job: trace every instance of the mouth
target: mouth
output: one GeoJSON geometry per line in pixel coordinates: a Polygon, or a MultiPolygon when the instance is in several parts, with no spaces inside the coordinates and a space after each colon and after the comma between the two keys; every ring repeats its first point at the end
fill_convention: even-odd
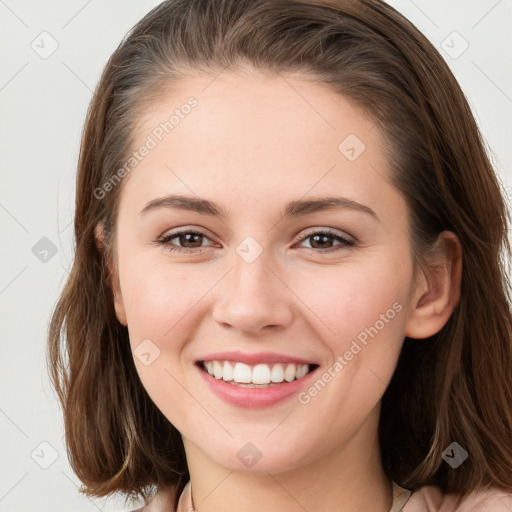
{"type": "Polygon", "coordinates": [[[240,362],[223,360],[213,360],[207,361],[199,360],[195,364],[202,371],[217,380],[233,386],[247,388],[265,388],[281,386],[304,378],[320,366],[314,363],[263,363],[252,365],[240,362]]]}

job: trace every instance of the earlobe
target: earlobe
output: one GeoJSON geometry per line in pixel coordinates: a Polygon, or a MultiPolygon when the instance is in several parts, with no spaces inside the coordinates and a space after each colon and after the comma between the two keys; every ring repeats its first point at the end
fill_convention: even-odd
{"type": "Polygon", "coordinates": [[[127,327],[127,321],[126,314],[122,300],[115,291],[114,294],[114,306],[116,314],[116,316],[118,320],[123,326],[127,327]]]}
{"type": "Polygon", "coordinates": [[[95,232],[96,243],[102,255],[108,271],[109,281],[113,294],[115,312],[118,319],[122,325],[127,326],[127,320],[121,292],[119,280],[109,253],[105,250],[103,225],[101,222],[96,225],[95,232]]]}
{"type": "Polygon", "coordinates": [[[460,294],[462,270],[462,249],[456,234],[445,230],[439,235],[438,244],[441,252],[435,264],[424,270],[422,277],[416,288],[411,307],[405,328],[405,337],[421,339],[427,338],[439,332],[448,321],[460,299],[460,294]]]}

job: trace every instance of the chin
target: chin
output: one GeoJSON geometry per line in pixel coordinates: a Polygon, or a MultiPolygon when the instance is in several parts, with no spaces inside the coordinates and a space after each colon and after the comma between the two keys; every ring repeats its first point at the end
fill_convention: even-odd
{"type": "Polygon", "coordinates": [[[222,452],[220,450],[213,453],[210,456],[216,463],[232,471],[243,474],[262,475],[282,473],[293,469],[305,463],[301,461],[295,449],[287,451],[276,452],[273,446],[266,445],[258,447],[258,443],[245,442],[247,443],[236,443],[236,448],[224,448],[222,452]],[[222,453],[222,457],[219,457],[219,453],[222,453]]]}

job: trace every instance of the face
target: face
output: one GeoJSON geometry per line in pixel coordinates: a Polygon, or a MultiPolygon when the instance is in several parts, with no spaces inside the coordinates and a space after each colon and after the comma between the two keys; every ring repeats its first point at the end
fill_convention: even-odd
{"type": "Polygon", "coordinates": [[[149,110],[137,129],[134,149],[151,146],[125,179],[120,198],[117,231],[118,320],[127,325],[138,375],[153,401],[188,442],[216,463],[232,470],[258,473],[283,471],[312,462],[356,443],[364,450],[375,437],[381,398],[392,376],[403,342],[411,299],[413,276],[406,203],[390,182],[391,172],[376,125],[347,99],[297,75],[266,75],[256,72],[242,76],[225,72],[216,78],[191,77],[149,110]],[[227,383],[233,378],[224,361],[228,361],[236,379],[284,380],[260,389],[227,383]],[[294,362],[308,365],[304,377],[288,367],[294,362]],[[201,362],[218,360],[210,365],[219,378],[208,376],[201,362]],[[165,123],[177,108],[172,130],[165,123]],[[171,196],[185,196],[180,200],[155,201],[171,196]],[[196,99],[192,108],[183,107],[192,96],[196,99]],[[337,198],[329,203],[315,202],[327,198],[337,198]],[[247,456],[260,459],[253,465],[247,456]]]}

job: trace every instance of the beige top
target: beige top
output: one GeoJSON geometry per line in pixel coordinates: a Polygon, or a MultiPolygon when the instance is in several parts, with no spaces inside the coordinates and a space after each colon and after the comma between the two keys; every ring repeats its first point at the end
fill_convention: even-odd
{"type": "MultiPolygon", "coordinates": [[[[413,492],[392,482],[393,486],[393,503],[389,512],[512,512],[512,493],[496,487],[474,492],[463,501],[460,507],[455,508],[457,495],[450,493],[444,493],[436,486],[425,486],[413,492]]],[[[157,493],[153,500],[147,505],[131,512],[171,512],[171,505],[167,498],[161,493],[157,493]]],[[[191,491],[191,485],[190,480],[184,488],[179,500],[176,512],[194,512],[191,491]]]]}

